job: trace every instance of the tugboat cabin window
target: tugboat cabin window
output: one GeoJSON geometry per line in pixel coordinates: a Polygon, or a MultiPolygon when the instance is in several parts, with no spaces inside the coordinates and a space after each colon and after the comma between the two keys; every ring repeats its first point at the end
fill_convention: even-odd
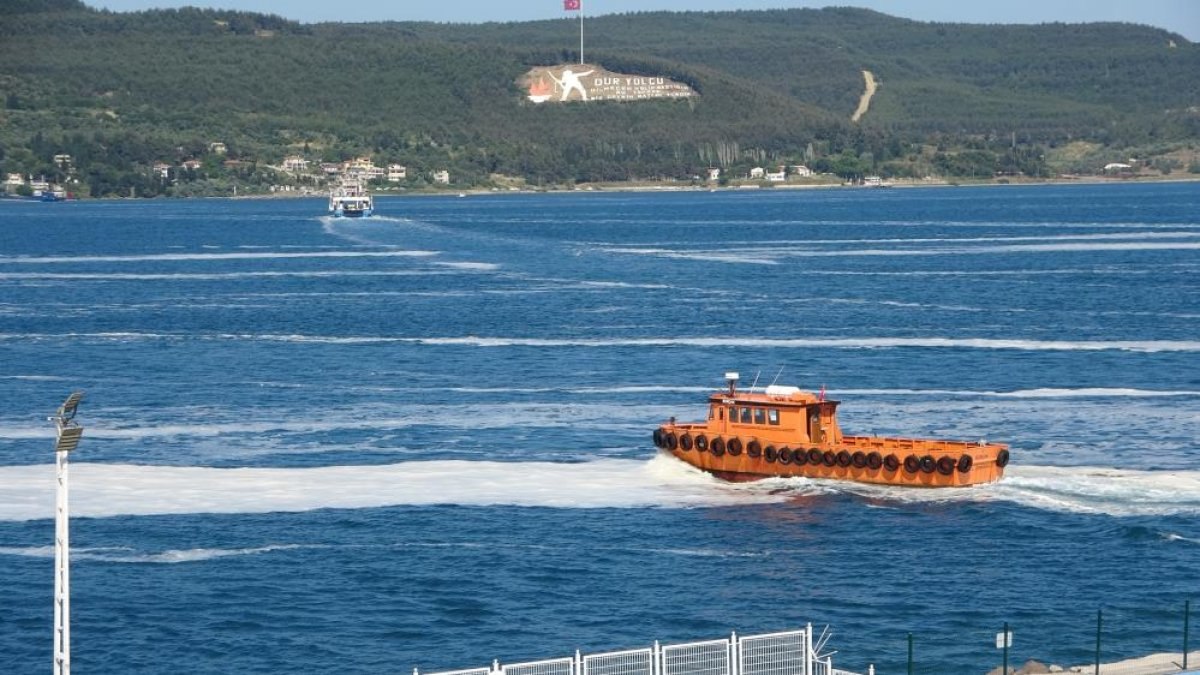
{"type": "Polygon", "coordinates": [[[774,425],[779,425],[779,411],[776,409],[768,409],[767,414],[769,424],[774,425]]]}
{"type": "Polygon", "coordinates": [[[761,425],[765,423],[765,410],[757,407],[754,411],[754,424],[761,425]]]}
{"type": "Polygon", "coordinates": [[[751,423],[751,409],[747,407],[741,408],[741,412],[740,423],[747,424],[751,423]]]}

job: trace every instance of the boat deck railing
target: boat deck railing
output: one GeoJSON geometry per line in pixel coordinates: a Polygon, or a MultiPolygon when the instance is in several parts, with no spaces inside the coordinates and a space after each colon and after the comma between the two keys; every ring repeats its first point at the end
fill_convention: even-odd
{"type": "Polygon", "coordinates": [[[914,452],[944,452],[957,453],[969,448],[975,449],[983,447],[998,447],[1004,444],[990,443],[983,441],[962,441],[897,437],[887,437],[843,435],[840,444],[847,447],[866,449],[873,449],[910,450],[914,452]]]}
{"type": "Polygon", "coordinates": [[[811,624],[807,629],[740,637],[735,633],[728,638],[661,646],[657,641],[650,647],[584,655],[578,651],[572,656],[502,665],[497,659],[491,666],[448,671],[426,672],[414,668],[413,675],[860,675],[856,673],[833,668],[831,656],[820,656],[814,651],[811,624]]]}

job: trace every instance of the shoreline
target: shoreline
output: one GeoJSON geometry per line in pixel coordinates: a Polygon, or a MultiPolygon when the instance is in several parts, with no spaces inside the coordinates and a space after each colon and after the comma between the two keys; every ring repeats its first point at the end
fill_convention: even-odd
{"type": "MultiPolygon", "coordinates": [[[[951,180],[905,180],[877,185],[862,185],[839,183],[797,183],[793,184],[749,183],[726,186],[665,183],[583,183],[572,186],[560,186],[544,188],[466,188],[458,190],[381,190],[372,193],[376,197],[453,197],[546,194],[611,193],[736,192],[804,191],[809,190],[848,190],[863,191],[960,187],[984,187],[1079,186],[1192,183],[1200,183],[1200,174],[1188,174],[1182,177],[1164,176],[1151,176],[1124,178],[1096,176],[1034,180],[1025,179],[951,180]]],[[[251,200],[288,200],[326,198],[327,192],[314,191],[305,193],[290,192],[232,195],[125,197],[72,198],[59,201],[67,202],[88,201],[134,201],[216,199],[251,200]]],[[[13,195],[0,195],[0,203],[43,203],[38,198],[13,195]]]]}
{"type": "MultiPolygon", "coordinates": [[[[1027,180],[1002,179],[998,180],[962,181],[937,180],[929,181],[914,180],[890,183],[879,186],[857,185],[838,183],[750,184],[719,186],[665,183],[583,183],[568,187],[510,189],[506,188],[469,188],[458,190],[391,191],[385,190],[373,192],[374,197],[458,197],[543,194],[616,193],[731,192],[757,192],[821,190],[836,190],[873,191],[883,189],[915,189],[961,187],[1019,187],[1023,186],[1118,185],[1176,183],[1200,183],[1200,173],[1183,177],[1168,177],[1109,178],[1097,176],[1063,179],[1027,180]]],[[[324,193],[278,194],[246,195],[214,198],[239,199],[299,199],[325,197],[324,193]]],[[[178,197],[182,199],[190,199],[195,197],[178,197]]]]}

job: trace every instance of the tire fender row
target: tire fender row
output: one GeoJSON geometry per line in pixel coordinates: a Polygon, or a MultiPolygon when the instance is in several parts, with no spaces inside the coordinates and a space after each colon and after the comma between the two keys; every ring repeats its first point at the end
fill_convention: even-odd
{"type": "MultiPolygon", "coordinates": [[[[804,466],[806,465],[877,470],[883,469],[889,472],[900,470],[914,474],[922,473],[949,476],[957,472],[966,474],[971,471],[974,461],[971,455],[965,454],[958,457],[909,454],[902,459],[893,453],[884,455],[877,451],[820,449],[816,447],[804,448],[777,447],[773,445],[764,446],[755,438],[745,443],[738,437],[723,438],[716,436],[710,439],[704,434],[677,433],[656,428],[653,434],[654,445],[659,448],[673,451],[677,448],[687,451],[709,452],[718,458],[724,455],[739,456],[745,453],[748,457],[772,464],[804,466]]],[[[1010,455],[1008,449],[1000,449],[995,460],[998,467],[1003,468],[1009,463],[1010,455]]]]}

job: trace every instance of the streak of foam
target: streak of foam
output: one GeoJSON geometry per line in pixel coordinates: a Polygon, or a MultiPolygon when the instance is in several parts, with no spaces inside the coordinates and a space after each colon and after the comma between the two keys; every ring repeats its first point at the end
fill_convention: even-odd
{"type": "MultiPolygon", "coordinates": [[[[171,514],[296,512],[327,508],[369,508],[402,505],[506,505],[563,508],[687,508],[782,501],[785,497],[728,485],[670,458],[659,456],[650,461],[607,459],[582,463],[425,461],[376,466],[338,466],[298,469],[264,468],[227,469],[83,463],[72,465],[71,514],[86,517],[171,514]]],[[[54,469],[49,465],[0,467],[0,521],[21,521],[53,517],[54,469]]]]}
{"type": "MultiPolygon", "coordinates": [[[[502,505],[559,508],[698,508],[785,502],[799,496],[842,493],[868,498],[872,504],[937,504],[1007,502],[1038,510],[1115,517],[1200,515],[1200,471],[1143,471],[1096,467],[1012,466],[1000,482],[967,488],[917,489],[800,478],[773,478],[754,483],[728,484],[661,453],[649,461],[606,459],[581,463],[424,461],[377,466],[339,466],[300,469],[258,468],[227,469],[133,465],[77,464],[73,466],[72,514],[88,517],[171,514],[297,512],[328,508],[373,508],[404,505],[502,505]]],[[[0,467],[0,522],[45,519],[53,516],[53,468],[48,465],[0,467]]],[[[226,552],[208,549],[133,556],[120,553],[95,553],[104,559],[134,562],[174,562],[259,552],[258,548],[226,552]]],[[[39,549],[0,549],[0,553],[40,556],[39,549]]]]}
{"type": "Polygon", "coordinates": [[[138,281],[150,280],[163,281],[212,281],[261,278],[316,278],[441,276],[453,274],[451,270],[439,270],[419,269],[417,270],[375,270],[371,271],[353,270],[224,272],[218,273],[45,273],[39,272],[17,273],[0,273],[0,279],[11,280],[85,280],[138,281]]]}
{"type": "Polygon", "coordinates": [[[606,253],[640,255],[711,262],[747,263],[774,265],[784,258],[853,257],[926,256],[1056,252],[1069,252],[1189,250],[1200,250],[1200,242],[1178,241],[1141,241],[1105,242],[1080,242],[1013,244],[972,246],[949,246],[934,248],[868,248],[821,250],[806,248],[759,248],[704,250],[688,250],[661,248],[609,247],[602,249],[606,253]]]}
{"type": "Polygon", "coordinates": [[[484,271],[492,271],[498,269],[499,265],[494,263],[478,262],[465,261],[461,262],[437,262],[433,264],[455,269],[484,271]]]}
{"type": "MultiPolygon", "coordinates": [[[[1170,231],[1147,231],[1028,236],[946,237],[918,237],[819,239],[737,240],[721,240],[720,245],[746,249],[762,250],[761,247],[865,244],[966,243],[1092,241],[1101,240],[1117,241],[1126,240],[1179,239],[1200,237],[1200,232],[1184,230],[1170,231]]],[[[660,250],[679,243],[675,241],[645,242],[642,247],[654,247],[660,250]]],[[[617,246],[611,242],[597,241],[584,241],[577,244],[598,247],[617,246]]],[[[634,252],[648,249],[631,247],[627,249],[615,249],[619,252],[634,252]]],[[[860,226],[878,223],[855,223],[860,226]]]]}
{"type": "Polygon", "coordinates": [[[948,338],[930,337],[922,338],[886,337],[864,338],[727,338],[718,337],[680,338],[580,339],[490,337],[471,336],[454,338],[402,338],[398,340],[434,345],[453,345],[487,347],[508,347],[512,346],[535,347],[660,347],[677,346],[700,347],[827,348],[861,349],[884,348],[962,348],[1037,351],[1106,351],[1110,350],[1144,352],[1200,351],[1200,341],[1167,340],[1135,341],[1070,341],[978,338],[948,338]]]}
{"type": "Polygon", "coordinates": [[[118,263],[131,262],[196,261],[254,260],[271,259],[357,258],[429,257],[438,255],[438,251],[417,250],[354,251],[337,250],[339,251],[276,252],[190,253],[171,253],[119,256],[57,256],[27,257],[0,256],[0,264],[70,264],[104,262],[118,263]]]}
{"type": "MultiPolygon", "coordinates": [[[[168,550],[156,553],[141,553],[125,548],[116,549],[110,548],[93,549],[72,547],[71,556],[73,560],[91,560],[107,562],[156,564],[172,564],[213,560],[221,558],[263,554],[281,550],[306,548],[300,545],[271,545],[261,547],[230,549],[214,549],[204,548],[181,550],[168,550]]],[[[9,555],[45,558],[53,557],[55,552],[53,547],[8,548],[0,547],[0,555],[9,555]]]]}
{"type": "Polygon", "coordinates": [[[1043,388],[1009,391],[985,391],[930,389],[926,390],[906,389],[833,389],[828,393],[835,395],[888,396],[897,395],[973,397],[988,398],[1036,399],[1103,398],[1148,398],[1171,397],[1193,397],[1200,396],[1200,390],[1150,390],[1131,388],[1043,388]]]}
{"type": "Polygon", "coordinates": [[[1064,467],[1024,465],[1008,467],[1004,478],[996,483],[959,489],[915,490],[903,488],[868,486],[849,488],[854,492],[873,497],[912,503],[973,502],[1006,501],[1030,508],[1058,512],[1121,517],[1181,515],[1200,515],[1200,471],[1146,471],[1096,467],[1064,467]]]}
{"type": "Polygon", "coordinates": [[[120,341],[147,340],[179,340],[186,339],[341,344],[407,343],[434,346],[499,347],[577,347],[596,348],[619,347],[703,347],[862,349],[919,348],[980,349],[1032,351],[1123,351],[1148,353],[1161,352],[1200,352],[1200,341],[1176,340],[1086,340],[1078,341],[978,338],[904,337],[837,338],[740,338],[718,337],[605,338],[587,339],[503,337],[432,337],[288,335],[282,334],[177,334],[122,332],[53,334],[29,333],[2,333],[0,340],[83,338],[120,341]]]}

